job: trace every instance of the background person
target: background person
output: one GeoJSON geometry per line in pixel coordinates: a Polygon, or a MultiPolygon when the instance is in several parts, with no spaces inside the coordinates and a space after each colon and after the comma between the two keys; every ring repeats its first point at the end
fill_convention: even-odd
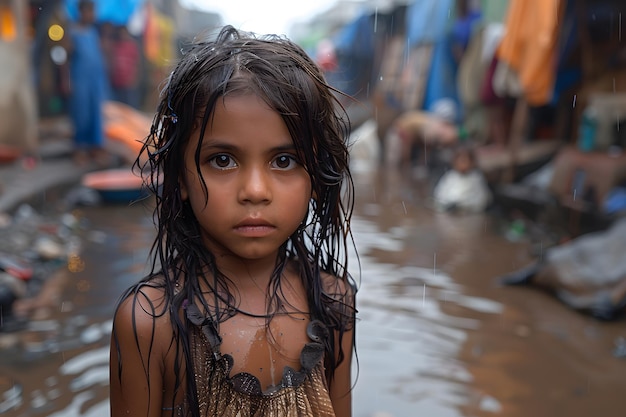
{"type": "Polygon", "coordinates": [[[464,145],[460,145],[455,148],[451,169],[446,172],[439,180],[434,190],[434,197],[436,208],[443,211],[481,212],[486,209],[492,198],[489,188],[482,172],[478,169],[474,152],[470,146],[464,145]]]}
{"type": "Polygon", "coordinates": [[[99,164],[105,164],[109,162],[109,156],[103,148],[104,142],[102,104],[105,99],[108,83],[105,62],[101,51],[100,36],[94,24],[95,20],[95,6],[93,0],[80,0],[78,5],[79,15],[78,21],[70,26],[69,33],[64,44],[68,52],[69,72],[62,87],[69,99],[69,113],[74,129],[74,158],[76,163],[83,165],[89,163],[92,158],[99,164]]]}
{"type": "Polygon", "coordinates": [[[141,66],[141,57],[139,47],[136,41],[129,32],[126,26],[122,25],[117,27],[116,38],[113,49],[111,73],[111,82],[113,95],[113,99],[138,109],[139,105],[138,79],[141,66]]]}

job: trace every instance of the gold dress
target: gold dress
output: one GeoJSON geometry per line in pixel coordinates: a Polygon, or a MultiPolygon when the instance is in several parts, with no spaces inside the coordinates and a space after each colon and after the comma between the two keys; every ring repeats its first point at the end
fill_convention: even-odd
{"type": "MultiPolygon", "coordinates": [[[[259,380],[253,375],[244,372],[230,376],[233,360],[230,355],[220,353],[221,339],[212,320],[202,316],[196,306],[192,304],[187,307],[187,316],[193,325],[190,330],[192,356],[195,364],[195,377],[199,410],[201,416],[244,417],[279,416],[284,417],[335,417],[330,397],[323,364],[324,352],[324,339],[329,336],[327,328],[319,320],[312,320],[307,327],[307,332],[310,342],[303,347],[300,357],[301,369],[297,371],[290,367],[285,367],[281,382],[270,390],[263,391],[259,380]]],[[[188,415],[188,410],[181,410],[180,415],[188,415]]]]}

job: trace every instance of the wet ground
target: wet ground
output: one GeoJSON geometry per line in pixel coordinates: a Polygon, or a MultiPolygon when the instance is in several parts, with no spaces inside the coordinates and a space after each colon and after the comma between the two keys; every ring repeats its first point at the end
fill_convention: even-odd
{"type": "MultiPolygon", "coordinates": [[[[403,181],[360,165],[356,171],[357,201],[353,230],[359,252],[361,285],[358,300],[360,322],[357,329],[358,379],[354,392],[354,413],[355,417],[412,416],[447,417],[493,416],[520,417],[588,416],[619,417],[626,415],[626,359],[613,356],[616,341],[626,334],[625,321],[601,322],[569,309],[549,295],[532,288],[498,286],[496,277],[525,265],[531,258],[528,242],[507,240],[498,220],[487,215],[447,215],[430,209],[428,184],[403,181]]],[[[152,236],[150,216],[142,206],[104,206],[83,208],[77,213],[84,225],[82,256],[52,278],[58,293],[52,306],[41,306],[25,331],[0,335],[0,414],[9,416],[108,417],[108,340],[113,309],[120,291],[142,274],[152,236]]],[[[350,269],[358,277],[356,258],[350,269]]]]}

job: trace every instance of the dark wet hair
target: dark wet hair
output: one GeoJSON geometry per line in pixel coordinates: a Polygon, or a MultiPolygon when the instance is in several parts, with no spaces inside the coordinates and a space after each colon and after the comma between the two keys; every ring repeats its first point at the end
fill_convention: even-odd
{"type": "MultiPolygon", "coordinates": [[[[310,176],[313,197],[310,202],[308,216],[282,247],[270,283],[268,313],[278,310],[282,301],[280,276],[288,261],[297,260],[311,315],[337,332],[340,340],[336,340],[332,331],[326,347],[325,366],[329,383],[336,368],[346,355],[341,349],[341,338],[354,324],[354,296],[356,288],[347,268],[348,246],[351,241],[349,222],[353,207],[353,181],[350,173],[348,140],[350,127],[346,113],[337,98],[340,93],[327,84],[321,71],[300,47],[286,38],[273,35],[257,36],[225,26],[214,39],[193,42],[187,49],[168,79],[161,96],[150,134],[134,166],[142,171],[146,185],[156,194],[155,212],[157,235],[152,249],[153,261],[152,273],[142,283],[163,288],[169,310],[153,313],[170,315],[177,341],[176,345],[181,347],[187,369],[191,369],[190,348],[180,313],[184,300],[203,300],[205,311],[210,311],[218,323],[230,317],[237,308],[228,278],[217,269],[213,255],[202,242],[200,227],[188,203],[181,198],[179,181],[184,174],[184,153],[193,131],[200,129],[200,140],[195,151],[196,174],[202,179],[199,164],[200,149],[205,131],[209,129],[216,103],[228,95],[256,94],[281,116],[289,131],[300,161],[310,176]],[[321,278],[327,274],[338,278],[336,287],[329,289],[321,278]],[[200,281],[211,289],[213,300],[205,300],[200,291],[200,281]]],[[[195,385],[193,372],[186,372],[186,400],[194,405],[195,385]]],[[[205,198],[209,198],[208,191],[203,181],[205,198]]]]}

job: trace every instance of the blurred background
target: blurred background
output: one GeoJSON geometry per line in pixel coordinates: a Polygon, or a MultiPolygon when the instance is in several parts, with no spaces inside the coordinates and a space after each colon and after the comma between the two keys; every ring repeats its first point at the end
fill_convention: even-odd
{"type": "Polygon", "coordinates": [[[351,119],[352,164],[357,192],[353,230],[358,257],[352,253],[350,270],[360,283],[353,415],[359,417],[589,416],[620,417],[626,413],[626,329],[623,315],[626,304],[626,232],[623,219],[626,208],[626,41],[622,29],[626,5],[622,0],[329,0],[308,3],[181,0],[95,0],[95,21],[105,86],[102,108],[104,147],[110,158],[79,165],[74,157],[74,130],[67,87],[71,54],[66,42],[71,28],[78,20],[78,0],[0,0],[0,343],[0,416],[107,416],[108,410],[108,344],[112,314],[119,294],[143,274],[154,232],[150,199],[127,174],[140,143],[148,133],[163,82],[187,44],[198,36],[210,36],[227,23],[250,32],[284,34],[300,44],[321,67],[351,119]]]}

